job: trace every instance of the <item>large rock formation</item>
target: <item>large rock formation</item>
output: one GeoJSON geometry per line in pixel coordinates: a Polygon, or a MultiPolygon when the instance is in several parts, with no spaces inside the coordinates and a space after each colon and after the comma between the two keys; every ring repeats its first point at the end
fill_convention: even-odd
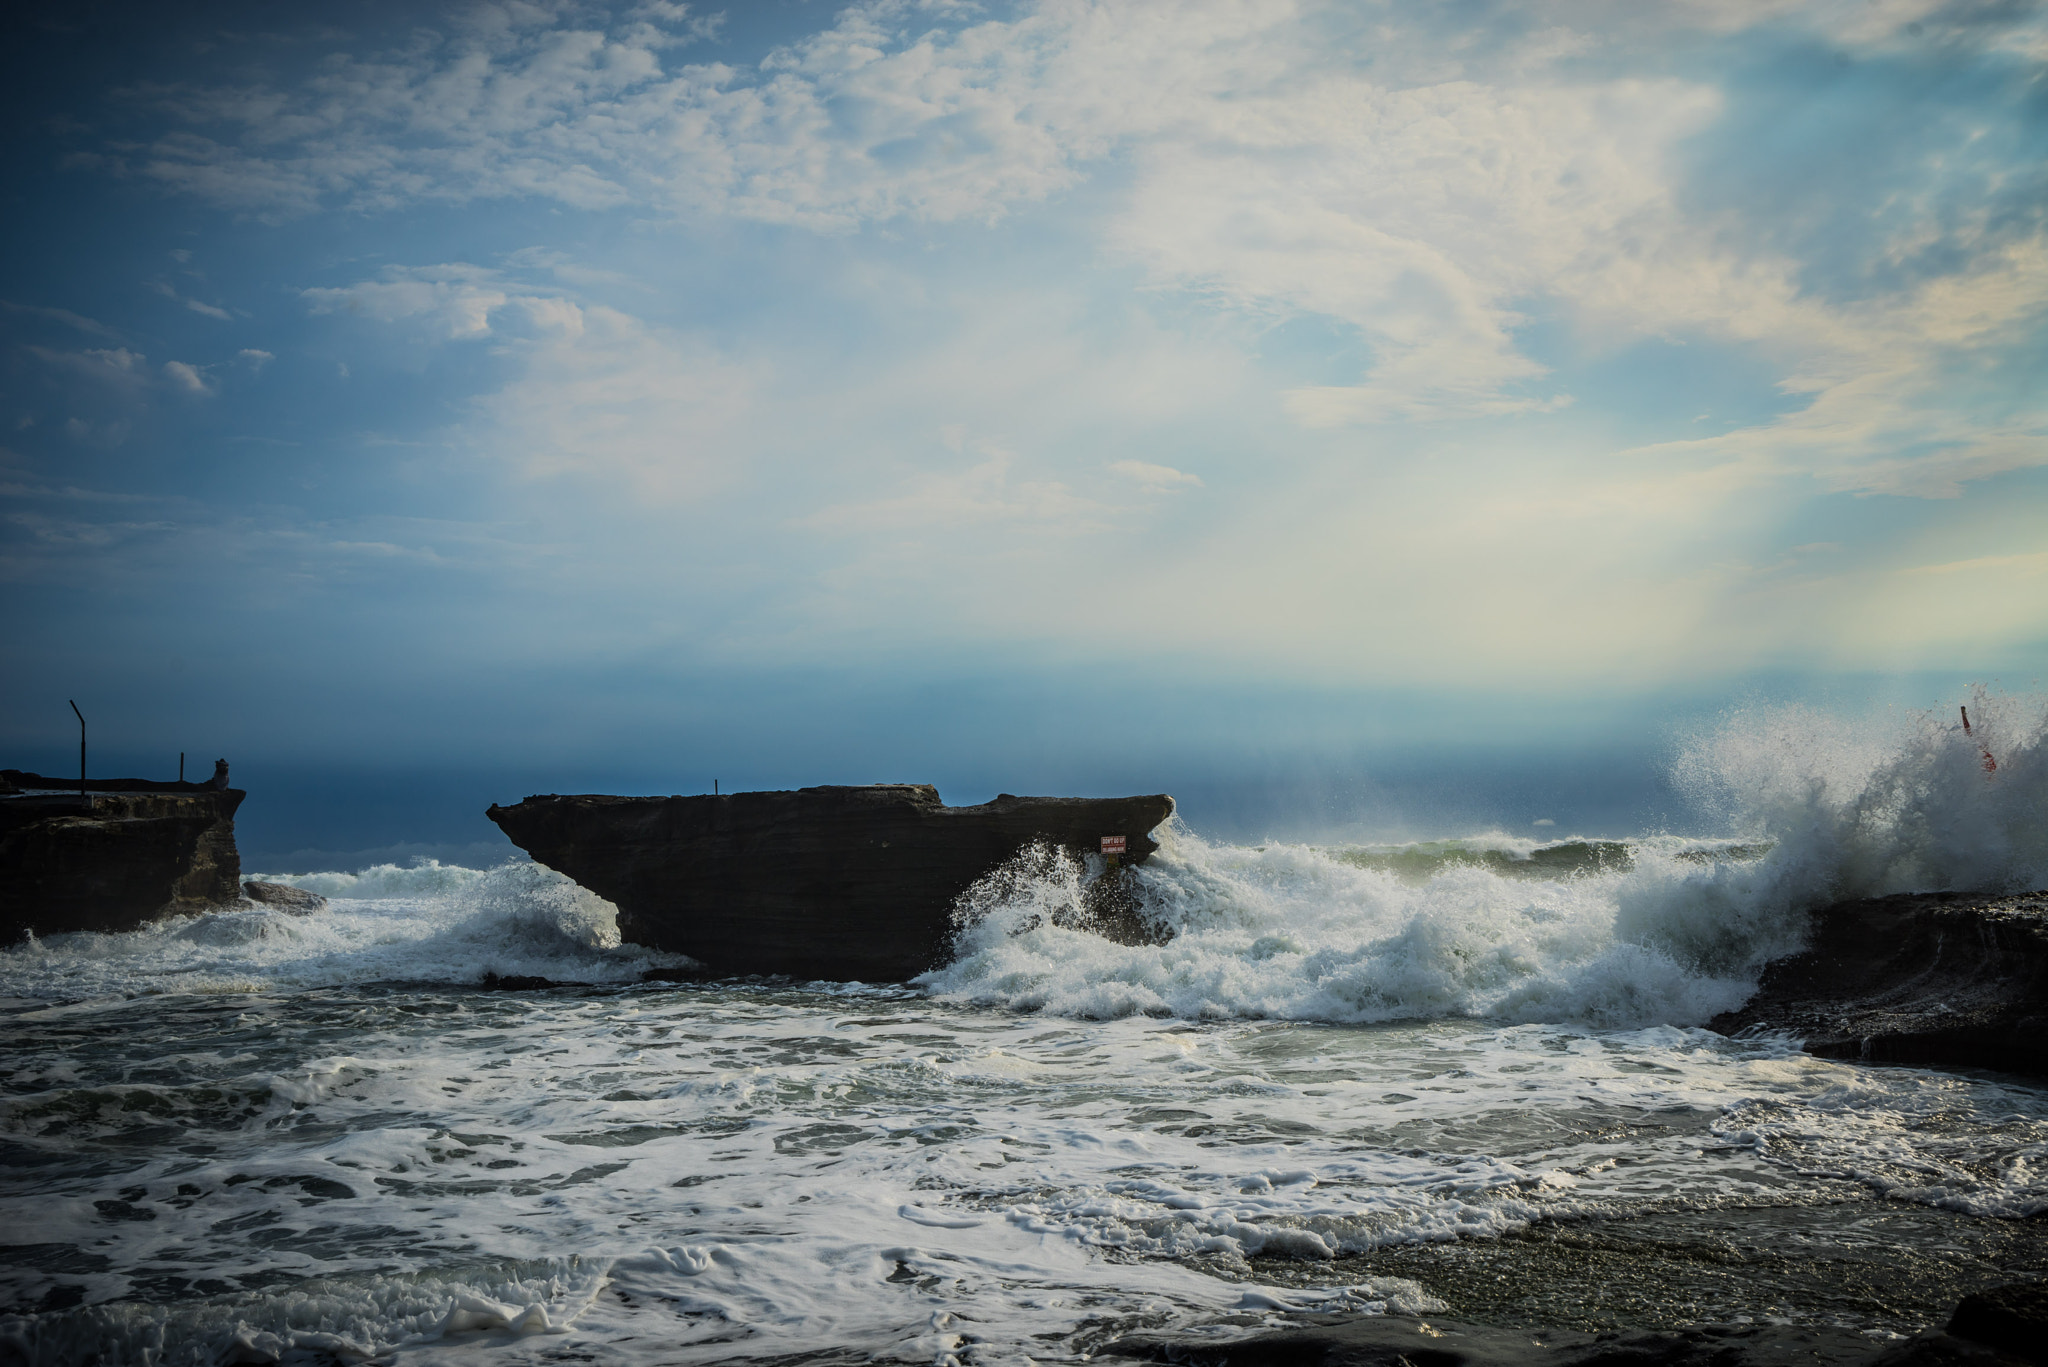
{"type": "Polygon", "coordinates": [[[676,797],[536,796],[486,813],[522,850],[618,905],[621,936],[630,942],[688,955],[721,974],[759,973],[881,982],[903,981],[939,964],[948,949],[954,900],[971,884],[1039,839],[1079,852],[1099,852],[1105,835],[1126,839],[1125,864],[1141,862],[1159,847],[1149,836],[1174,810],[1166,795],[1110,799],[1019,798],[1005,794],[980,806],[945,807],[931,785],[892,784],[676,797]]]}
{"type": "Polygon", "coordinates": [[[1802,1035],[1807,1051],[1820,1056],[1881,1062],[1964,1065],[2048,1076],[2048,892],[1999,897],[1950,893],[1913,894],[1841,903],[1814,913],[1807,950],[1767,967],[1756,994],[1740,1010],[1715,1017],[1709,1027],[1729,1035],[1756,1028],[1802,1035]]]}
{"type": "Polygon", "coordinates": [[[234,842],[233,816],[246,794],[240,790],[194,784],[118,779],[80,782],[4,769],[0,779],[16,791],[0,795],[0,943],[14,943],[30,930],[39,935],[85,930],[107,932],[131,930],[158,915],[238,902],[241,896],[239,855],[234,842]]]}

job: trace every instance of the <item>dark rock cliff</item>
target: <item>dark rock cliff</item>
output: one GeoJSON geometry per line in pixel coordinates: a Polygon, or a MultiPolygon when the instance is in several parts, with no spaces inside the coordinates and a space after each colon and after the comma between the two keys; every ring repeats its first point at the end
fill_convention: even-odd
{"type": "Polygon", "coordinates": [[[0,943],[13,943],[30,931],[42,935],[84,930],[107,932],[130,930],[159,915],[240,901],[240,859],[234,841],[233,817],[245,795],[241,790],[134,780],[97,780],[81,799],[77,782],[6,770],[0,776],[18,791],[0,798],[0,943]]]}
{"type": "Polygon", "coordinates": [[[1804,1037],[1806,1051],[1820,1056],[1878,1062],[1948,1064],[2048,1075],[2048,892],[1999,897],[1953,893],[1913,894],[1842,903],[1815,912],[1806,951],[1768,966],[1755,995],[1741,1009],[1712,1019],[1709,1027],[1729,1035],[1748,1030],[1784,1031],[1804,1037]]]}
{"type": "Polygon", "coordinates": [[[720,974],[756,973],[883,982],[903,981],[939,964],[947,953],[954,900],[976,880],[1040,839],[1079,852],[1099,852],[1104,835],[1126,837],[1125,864],[1141,862],[1159,847],[1149,834],[1173,813],[1173,801],[1164,795],[1111,799],[1022,798],[1004,795],[980,806],[947,807],[932,786],[898,784],[678,797],[536,796],[486,813],[522,850],[618,905],[621,935],[630,942],[688,955],[720,974]]]}

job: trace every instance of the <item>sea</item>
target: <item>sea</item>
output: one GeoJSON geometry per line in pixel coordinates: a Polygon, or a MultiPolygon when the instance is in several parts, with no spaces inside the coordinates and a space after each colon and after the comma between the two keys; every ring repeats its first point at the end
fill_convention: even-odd
{"type": "Polygon", "coordinates": [[[1144,1333],[1211,1343],[1337,1317],[1396,1313],[1498,1324],[1661,1327],[1708,1321],[1843,1325],[1881,1342],[1940,1322],[1963,1291],[2048,1270],[2048,1088],[2012,1074],[1821,1061],[1786,1036],[1721,1037],[1704,1023],[1746,1000],[1764,963],[1799,948],[1811,907],[1879,892],[2048,886],[2048,704],[1979,692],[1966,733],[1950,712],[1850,722],[1802,707],[1741,710],[1682,748],[1674,775],[1698,812],[1694,829],[1536,839],[1490,831],[1424,842],[1222,841],[1176,819],[1137,877],[1160,943],[1118,944],[1087,929],[1082,891],[1101,866],[1047,852],[962,896],[951,957],[911,985],[769,979],[646,980],[687,961],[619,942],[614,907],[534,863],[250,871],[330,898],[306,915],[251,906],[165,921],[130,934],[53,936],[0,950],[0,1363],[51,1364],[997,1363],[1115,1361],[1119,1338],[1144,1333]],[[547,978],[549,987],[491,991],[483,976],[547,978]]]}

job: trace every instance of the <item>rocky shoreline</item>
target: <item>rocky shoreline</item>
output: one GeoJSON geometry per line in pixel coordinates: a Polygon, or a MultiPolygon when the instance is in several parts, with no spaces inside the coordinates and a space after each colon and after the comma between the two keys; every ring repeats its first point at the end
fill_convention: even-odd
{"type": "Polygon", "coordinates": [[[1708,1026],[1721,1033],[1779,1032],[1802,1036],[1806,1051],[1818,1056],[1871,1062],[1977,1067],[2048,1077],[2048,891],[2002,896],[1938,893],[1911,894],[1838,903],[1813,912],[1806,950],[1768,966],[1754,995],[1738,1010],[1715,1017],[1708,1026]]]}
{"type": "Polygon", "coordinates": [[[1546,1367],[1867,1367],[1979,1367],[2048,1362],[2048,1281],[2028,1281],[1991,1288],[1964,1297],[1943,1327],[1889,1342],[1844,1327],[1773,1324],[1704,1325],[1678,1330],[1617,1330],[1595,1333],[1468,1324],[1453,1320],[1393,1315],[1358,1318],[1312,1317],[1306,1327],[1205,1342],[1187,1335],[1129,1337],[1106,1344],[1095,1360],[1168,1362],[1193,1367],[1546,1367]]]}

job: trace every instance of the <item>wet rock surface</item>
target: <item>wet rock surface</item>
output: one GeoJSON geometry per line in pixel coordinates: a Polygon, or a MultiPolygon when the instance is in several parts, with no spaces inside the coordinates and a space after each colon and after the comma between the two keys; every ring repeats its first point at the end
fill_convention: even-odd
{"type": "Polygon", "coordinates": [[[30,932],[40,936],[77,931],[126,932],[160,915],[238,903],[243,895],[232,818],[246,794],[241,790],[133,779],[91,780],[81,797],[79,782],[5,769],[0,774],[17,792],[0,797],[0,943],[14,943],[30,932]]]}
{"type": "Polygon", "coordinates": [[[242,883],[242,893],[250,900],[274,909],[303,914],[323,910],[327,905],[327,898],[319,894],[288,885],[258,880],[250,880],[242,883]]]}
{"type": "MultiPolygon", "coordinates": [[[[954,900],[973,883],[1038,840],[1081,854],[1099,852],[1104,835],[1126,838],[1125,866],[1141,862],[1159,847],[1149,834],[1172,814],[1168,795],[1099,799],[1000,796],[985,805],[948,807],[931,785],[889,784],[706,796],[633,797],[545,795],[486,813],[530,856],[618,905],[620,935],[629,942],[690,956],[715,974],[785,974],[802,978],[899,982],[937,966],[949,948],[954,900]]],[[[1099,881],[1110,924],[1120,912],[1121,871],[1099,881]]]]}
{"type": "Polygon", "coordinates": [[[1391,1315],[1309,1326],[1206,1345],[1183,1338],[1119,1340],[1101,1355],[1115,1359],[1177,1363],[1197,1367],[1532,1367],[1785,1367],[1795,1364],[1829,1367],[1870,1361],[1878,1348],[1872,1339],[1848,1329],[1774,1326],[1709,1326],[1676,1332],[1614,1331],[1596,1334],[1515,1329],[1391,1315]]]}
{"type": "Polygon", "coordinates": [[[1947,1334],[2031,1361],[2048,1360],[2048,1281],[2032,1281],[1993,1288],[1967,1296],[1959,1303],[1946,1328],[1947,1334]]]}
{"type": "Polygon", "coordinates": [[[2041,1076],[2048,1075],[2048,891],[2006,896],[1947,893],[1913,894],[1841,903],[1815,913],[1806,951],[1770,965],[1750,1002],[1709,1022],[1710,1028],[1729,1035],[1750,1031],[1783,1031],[1804,1037],[1806,1050],[1818,1056],[1874,1062],[1984,1067],[2041,1076]]]}
{"type": "Polygon", "coordinates": [[[1966,1297],[1946,1326],[1904,1339],[1885,1339],[1845,1327],[1777,1324],[1704,1325],[1675,1330],[1614,1330],[1603,1332],[1518,1328],[1396,1315],[1346,1319],[1313,1316],[1305,1327],[1204,1341],[1191,1334],[1129,1336],[1104,1345],[1096,1361],[1153,1361],[1207,1367],[1588,1367],[1840,1367],[1862,1363],[1872,1367],[1975,1367],[2048,1362],[2048,1281],[2011,1284],[1966,1297]]]}

